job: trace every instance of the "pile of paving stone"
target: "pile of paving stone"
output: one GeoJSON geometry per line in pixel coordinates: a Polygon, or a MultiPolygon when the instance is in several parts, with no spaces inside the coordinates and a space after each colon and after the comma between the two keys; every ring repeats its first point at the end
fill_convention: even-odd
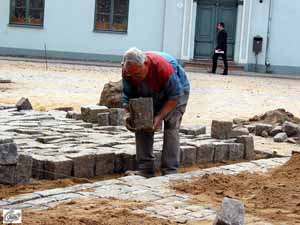
{"type": "Polygon", "coordinates": [[[271,124],[264,123],[260,123],[244,125],[237,125],[238,129],[248,129],[249,133],[253,133],[257,136],[266,137],[264,138],[272,137],[275,143],[276,142],[286,142],[294,144],[299,144],[300,142],[300,124],[299,124],[292,122],[286,121],[282,123],[277,123],[273,125],[271,124]]]}
{"type": "MultiPolygon", "coordinates": [[[[81,114],[76,114],[84,120],[66,118],[67,113],[62,111],[39,112],[32,110],[24,110],[18,111],[16,107],[0,108],[0,137],[9,136],[19,148],[19,154],[32,157],[32,177],[40,179],[54,179],[70,177],[84,177],[88,178],[98,176],[115,173],[121,173],[127,170],[136,170],[135,139],[134,134],[126,130],[125,126],[111,126],[116,120],[116,124],[120,124],[122,113],[119,109],[110,109],[100,106],[83,106],[81,114]],[[100,114],[108,126],[103,126],[103,120],[99,126],[99,120],[100,114]]],[[[197,163],[218,162],[226,160],[254,159],[254,146],[252,137],[239,130],[234,129],[231,122],[214,121],[212,127],[212,136],[206,134],[206,128],[202,126],[183,127],[180,129],[181,143],[181,161],[182,165],[191,165],[197,163]]],[[[159,132],[155,134],[154,149],[154,154],[156,158],[155,165],[159,168],[163,142],[163,133],[159,132]]]]}

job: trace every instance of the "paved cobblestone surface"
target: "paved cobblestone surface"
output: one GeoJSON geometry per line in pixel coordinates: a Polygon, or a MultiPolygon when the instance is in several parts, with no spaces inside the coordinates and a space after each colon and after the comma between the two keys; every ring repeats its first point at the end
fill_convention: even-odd
{"type": "Polygon", "coordinates": [[[81,198],[88,198],[92,199],[99,198],[109,198],[111,197],[122,200],[135,200],[148,203],[144,209],[133,210],[134,213],[144,213],[149,214],[155,217],[164,218],[174,220],[180,223],[185,223],[189,221],[214,220],[216,213],[216,209],[209,205],[203,205],[191,204],[189,195],[177,193],[169,187],[172,181],[183,180],[187,180],[198,177],[211,173],[236,174],[243,171],[256,172],[264,172],[270,169],[284,164],[290,158],[274,158],[248,162],[214,168],[199,170],[181,174],[177,174],[146,179],[139,176],[130,176],[117,179],[86,184],[82,184],[69,187],[42,191],[17,196],[7,199],[0,200],[0,208],[33,208],[37,210],[45,209],[70,200],[81,198]]]}

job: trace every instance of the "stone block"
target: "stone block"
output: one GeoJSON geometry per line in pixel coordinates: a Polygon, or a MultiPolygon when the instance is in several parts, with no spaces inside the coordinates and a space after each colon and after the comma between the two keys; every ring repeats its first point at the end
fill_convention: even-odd
{"type": "Polygon", "coordinates": [[[249,133],[255,133],[256,126],[251,124],[250,125],[246,125],[244,126],[248,129],[249,133]]]}
{"type": "Polygon", "coordinates": [[[69,158],[73,160],[73,172],[72,176],[83,178],[91,178],[95,176],[95,155],[93,155],[89,153],[81,152],[83,153],[76,153],[67,155],[67,158],[69,158]]]}
{"type": "Polygon", "coordinates": [[[45,167],[44,169],[46,161],[50,159],[48,158],[53,158],[50,156],[32,155],[32,161],[33,159],[32,168],[32,177],[38,179],[45,179],[45,171],[44,173],[45,167]]]}
{"type": "Polygon", "coordinates": [[[95,176],[101,176],[114,173],[115,161],[115,153],[107,148],[108,149],[102,148],[104,149],[98,149],[96,154],[95,157],[95,176]]]}
{"type": "Polygon", "coordinates": [[[274,128],[270,131],[270,136],[274,137],[276,135],[279,133],[283,132],[282,127],[283,126],[278,126],[274,128]]]}
{"type": "Polygon", "coordinates": [[[137,166],[136,155],[134,151],[129,151],[119,150],[115,152],[115,159],[114,172],[117,173],[122,173],[128,170],[136,170],[137,168],[137,166]]]}
{"type": "Polygon", "coordinates": [[[252,136],[248,136],[244,135],[246,136],[241,136],[237,137],[237,143],[240,143],[244,145],[244,154],[245,152],[244,158],[248,160],[252,160],[255,159],[254,142],[254,138],[252,136]]]}
{"type": "Polygon", "coordinates": [[[97,115],[98,119],[98,125],[101,126],[109,126],[109,113],[100,113],[97,115]]]}
{"type": "Polygon", "coordinates": [[[197,146],[196,161],[196,163],[206,163],[213,162],[214,158],[214,145],[211,143],[205,143],[197,146]]]}
{"type": "Polygon", "coordinates": [[[0,184],[7,184],[11,185],[15,184],[15,178],[14,180],[15,170],[16,166],[14,165],[5,165],[7,166],[3,165],[4,166],[0,165],[0,184]]]}
{"type": "Polygon", "coordinates": [[[229,144],[227,143],[214,143],[214,162],[220,162],[225,160],[229,160],[229,144]]]}
{"type": "Polygon", "coordinates": [[[291,122],[286,122],[288,121],[284,122],[282,125],[282,129],[284,133],[285,132],[288,136],[289,137],[296,136],[300,133],[300,129],[299,125],[291,122]]]}
{"type": "Polygon", "coordinates": [[[265,131],[269,134],[272,129],[272,125],[268,124],[256,124],[255,129],[255,135],[258,136],[262,136],[263,132],[265,131]]]}
{"type": "Polygon", "coordinates": [[[10,137],[5,137],[1,136],[0,139],[0,146],[2,144],[6,144],[13,143],[13,139],[10,137]]]}
{"type": "Polygon", "coordinates": [[[134,99],[131,99],[129,103],[129,109],[131,116],[132,125],[137,131],[146,130],[152,130],[153,128],[153,102],[152,98],[138,98],[134,99]]]}
{"type": "Polygon", "coordinates": [[[89,106],[85,106],[81,107],[81,109],[82,119],[86,122],[97,123],[98,121],[98,116],[96,116],[100,113],[108,113],[108,108],[105,106],[91,105],[87,105],[89,106]]]}
{"type": "Polygon", "coordinates": [[[82,120],[82,116],[81,113],[79,113],[72,111],[68,111],[66,115],[66,118],[77,120],[82,120]]]}
{"type": "Polygon", "coordinates": [[[14,143],[9,143],[5,144],[0,144],[0,165],[12,165],[17,163],[18,159],[18,146],[14,143]]]}
{"type": "Polygon", "coordinates": [[[180,128],[179,132],[184,134],[189,135],[198,136],[196,135],[206,134],[206,128],[205,126],[195,125],[194,126],[190,126],[182,127],[180,128]]]}
{"type": "Polygon", "coordinates": [[[24,184],[29,182],[32,176],[32,169],[33,161],[31,156],[27,155],[20,154],[19,157],[16,167],[15,176],[15,183],[18,184],[24,184]]]}
{"type": "Polygon", "coordinates": [[[224,198],[220,209],[217,213],[216,219],[215,220],[213,224],[216,225],[244,225],[244,221],[245,213],[244,204],[241,202],[237,200],[228,198],[224,198]]]}
{"type": "Polygon", "coordinates": [[[44,166],[45,173],[44,174],[44,178],[47,179],[57,179],[70,178],[72,174],[73,162],[72,160],[67,158],[63,156],[59,156],[52,159],[48,161],[45,161],[44,166]]]}
{"type": "Polygon", "coordinates": [[[115,153],[114,168],[114,173],[121,173],[125,172],[123,168],[122,157],[123,151],[116,151],[115,153]]]}
{"type": "Polygon", "coordinates": [[[243,124],[248,124],[249,123],[249,119],[247,118],[234,118],[233,121],[234,124],[242,125],[243,124]]]}
{"type": "Polygon", "coordinates": [[[30,156],[24,155],[20,155],[17,164],[13,165],[0,165],[0,183],[3,184],[15,185],[18,184],[24,184],[29,182],[32,174],[32,159],[30,156]]]}
{"type": "Polygon", "coordinates": [[[231,132],[230,133],[229,138],[235,138],[239,136],[245,135],[249,135],[249,131],[246,127],[242,127],[238,126],[238,127],[233,128],[231,132]]]}
{"type": "Polygon", "coordinates": [[[40,137],[39,137],[35,140],[37,141],[44,144],[48,144],[50,142],[56,140],[61,139],[64,137],[62,136],[42,136],[40,137]]]}
{"type": "Polygon", "coordinates": [[[233,123],[232,122],[224,121],[218,121],[214,120],[212,121],[211,134],[212,138],[219,139],[226,139],[230,138],[231,130],[232,132],[232,127],[233,123]]]}
{"type": "Polygon", "coordinates": [[[190,146],[180,146],[180,160],[181,164],[186,165],[192,165],[196,163],[197,150],[196,147],[190,146]]]}
{"type": "Polygon", "coordinates": [[[244,154],[245,156],[244,149],[244,145],[240,143],[230,143],[229,146],[229,160],[236,161],[236,160],[240,160],[244,159],[244,154]]]}
{"type": "Polygon", "coordinates": [[[16,107],[18,111],[23,110],[31,110],[33,109],[31,104],[28,98],[26,98],[22,97],[16,104],[16,107]]]}
{"type": "Polygon", "coordinates": [[[276,134],[273,139],[275,143],[276,142],[283,142],[287,140],[288,136],[285,132],[281,132],[281,133],[276,134]]]}
{"type": "Polygon", "coordinates": [[[120,108],[111,108],[113,109],[109,109],[109,125],[114,126],[119,126],[124,125],[124,116],[125,114],[124,109],[120,108]]]}

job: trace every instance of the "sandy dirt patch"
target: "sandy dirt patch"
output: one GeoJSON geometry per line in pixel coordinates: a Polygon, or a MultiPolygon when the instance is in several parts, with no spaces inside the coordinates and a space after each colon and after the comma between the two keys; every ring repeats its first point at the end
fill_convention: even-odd
{"type": "MultiPolygon", "coordinates": [[[[172,225],[176,225],[177,223],[173,221],[152,217],[150,215],[133,213],[133,210],[143,209],[145,205],[139,202],[122,201],[114,199],[99,199],[95,200],[82,199],[76,200],[56,206],[48,210],[37,211],[27,210],[23,213],[23,225],[41,224],[46,225],[122,225],[172,225]]],[[[200,221],[202,222],[186,223],[189,225],[211,225],[211,221],[200,221]]]]}
{"type": "Polygon", "coordinates": [[[247,214],[257,217],[262,218],[279,225],[281,223],[293,225],[300,223],[300,154],[298,153],[293,155],[289,161],[281,167],[274,169],[265,174],[258,174],[242,173],[235,176],[228,176],[221,174],[210,174],[187,182],[183,181],[175,184],[174,187],[178,191],[191,194],[195,202],[210,202],[217,206],[220,204],[224,197],[228,197],[238,199],[244,202],[247,214]]]}

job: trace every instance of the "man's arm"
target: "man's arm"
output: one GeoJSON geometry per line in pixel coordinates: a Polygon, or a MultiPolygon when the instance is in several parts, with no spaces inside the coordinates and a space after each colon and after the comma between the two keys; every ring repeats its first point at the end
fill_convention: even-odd
{"type": "Polygon", "coordinates": [[[160,126],[160,124],[165,117],[177,106],[178,100],[183,94],[183,88],[178,77],[176,72],[173,74],[172,74],[164,88],[164,92],[167,99],[167,100],[158,114],[154,119],[154,123],[153,128],[156,129],[160,126]]]}
{"type": "Polygon", "coordinates": [[[122,81],[122,104],[124,109],[128,112],[129,102],[130,98],[134,97],[132,95],[132,88],[129,82],[123,78],[122,81]]]}
{"type": "Polygon", "coordinates": [[[218,45],[216,49],[218,49],[224,51],[226,47],[227,37],[227,35],[225,31],[223,31],[218,34],[219,35],[218,40],[218,45]]]}
{"type": "Polygon", "coordinates": [[[163,107],[156,117],[154,118],[154,122],[153,129],[156,130],[160,125],[160,124],[162,121],[168,114],[169,113],[175,108],[176,108],[178,101],[177,99],[172,99],[174,100],[169,100],[165,103],[163,107]]]}

